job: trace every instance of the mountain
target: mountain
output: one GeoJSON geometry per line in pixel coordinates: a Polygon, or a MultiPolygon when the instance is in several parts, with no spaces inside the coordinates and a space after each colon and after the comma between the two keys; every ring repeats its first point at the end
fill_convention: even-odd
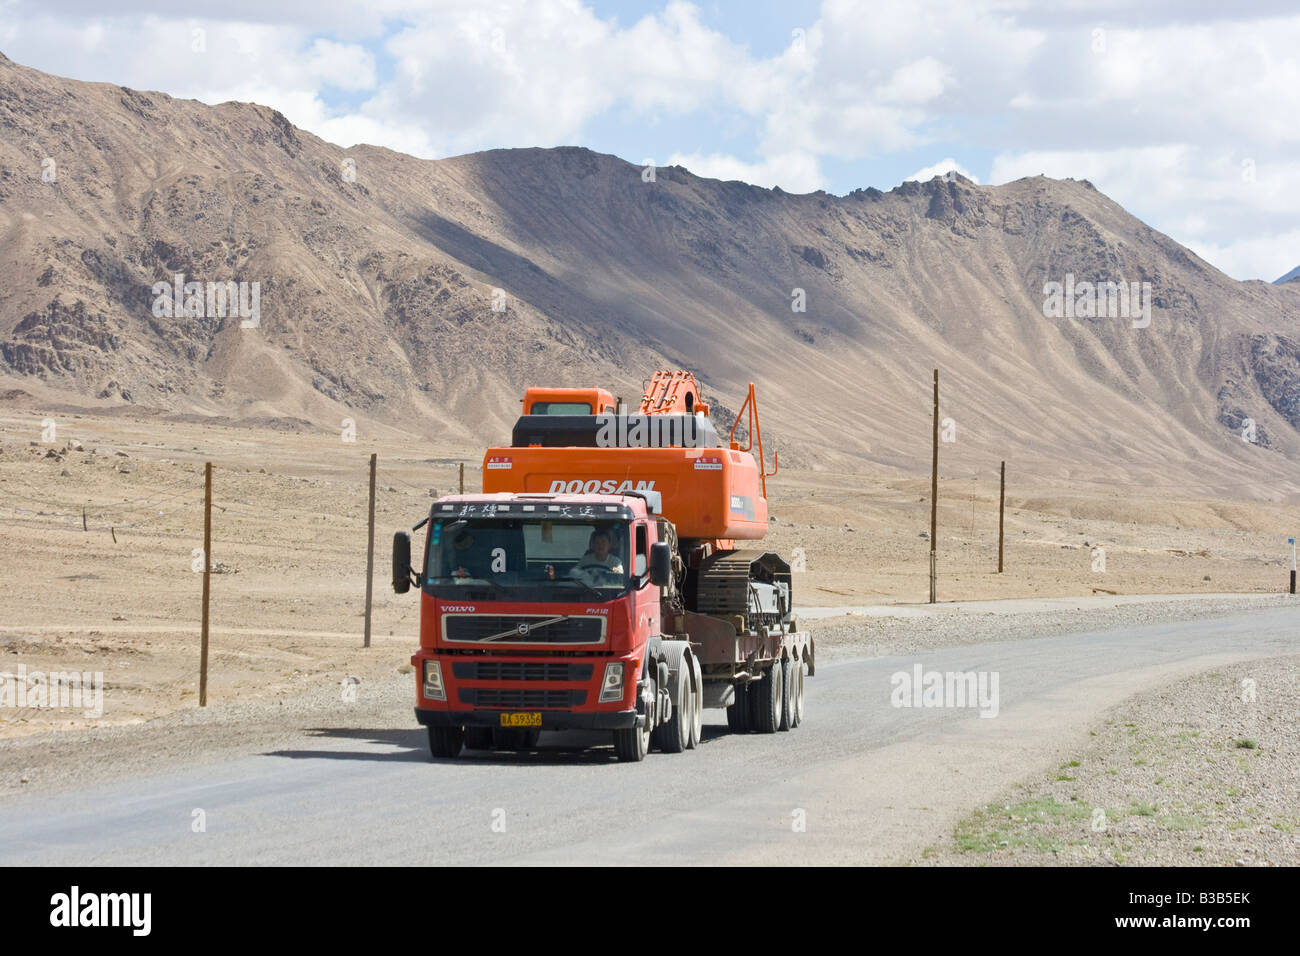
{"type": "Polygon", "coordinates": [[[1295,280],[1300,279],[1300,266],[1298,266],[1274,281],[1274,284],[1278,285],[1295,280]]]}
{"type": "Polygon", "coordinates": [[[986,470],[1005,457],[1024,475],[1274,496],[1300,492],[1300,286],[1233,281],[1084,182],[1031,178],[989,188],[958,177],[837,195],[799,195],[701,178],[678,166],[651,171],[581,148],[498,150],[428,162],[369,145],[343,150],[294,127],[277,111],[241,102],[216,106],[44,74],[0,57],[0,393],[31,394],[33,401],[240,419],[295,418],[334,430],[342,418],[372,419],[475,446],[506,440],[525,384],[608,384],[631,399],[657,367],[694,369],[726,425],[751,381],[757,382],[766,444],[789,467],[927,470],[932,369],[941,368],[942,415],[955,423],[942,456],[946,473],[986,470]],[[1149,283],[1150,319],[1051,317],[1046,285],[1105,281],[1149,283]],[[259,327],[206,311],[170,317],[159,303],[179,273],[185,281],[258,284],[259,327]]]}

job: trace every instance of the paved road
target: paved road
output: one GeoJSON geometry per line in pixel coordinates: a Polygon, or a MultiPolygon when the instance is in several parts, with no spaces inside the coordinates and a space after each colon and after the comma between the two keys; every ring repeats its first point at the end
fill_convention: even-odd
{"type": "Polygon", "coordinates": [[[1288,609],[1196,622],[946,649],[915,656],[827,662],[809,682],[807,722],[791,734],[735,737],[725,733],[724,711],[706,711],[706,737],[699,750],[678,755],[651,754],[643,764],[617,764],[608,746],[578,750],[568,736],[546,735],[540,752],[524,755],[470,754],[455,762],[430,762],[423,730],[330,729],[308,736],[289,749],[56,795],[20,795],[0,802],[0,863],[127,864],[367,864],[757,862],[761,863],[882,862],[909,858],[946,837],[957,817],[1081,743],[1103,710],[1137,691],[1197,670],[1255,657],[1300,652],[1300,611],[1288,609]],[[975,709],[892,707],[890,676],[919,662],[926,670],[997,672],[1000,715],[982,720],[975,709]],[[192,832],[193,810],[203,809],[207,832],[192,832]]]}

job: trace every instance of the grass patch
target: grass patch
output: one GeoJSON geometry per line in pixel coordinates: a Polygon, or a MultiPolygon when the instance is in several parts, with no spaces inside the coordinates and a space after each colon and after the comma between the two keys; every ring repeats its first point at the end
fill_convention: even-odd
{"type": "Polygon", "coordinates": [[[1155,816],[1157,812],[1157,808],[1155,804],[1133,802],[1130,806],[1133,813],[1138,816],[1155,816]]]}
{"type": "Polygon", "coordinates": [[[1039,828],[1046,826],[1090,819],[1091,809],[1076,803],[1061,803],[1051,796],[1022,801],[1014,805],[989,805],[977,811],[958,825],[954,833],[955,845],[958,851],[983,853],[1020,848],[1028,848],[1043,852],[1053,852],[1058,848],[1039,828]]]}
{"type": "Polygon", "coordinates": [[[1237,738],[1234,742],[1234,746],[1239,749],[1246,749],[1251,750],[1258,749],[1258,744],[1253,738],[1237,738]]]}

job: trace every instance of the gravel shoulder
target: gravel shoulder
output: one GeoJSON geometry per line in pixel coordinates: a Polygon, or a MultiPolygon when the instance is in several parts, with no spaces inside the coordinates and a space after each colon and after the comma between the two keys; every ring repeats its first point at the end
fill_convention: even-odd
{"type": "Polygon", "coordinates": [[[1300,866],[1300,735],[1296,730],[1296,714],[1300,707],[1300,655],[1241,662],[1200,673],[1138,696],[1110,710],[1073,755],[1056,768],[1030,778],[959,821],[947,844],[929,848],[911,862],[938,865],[1136,865],[1300,866]]]}

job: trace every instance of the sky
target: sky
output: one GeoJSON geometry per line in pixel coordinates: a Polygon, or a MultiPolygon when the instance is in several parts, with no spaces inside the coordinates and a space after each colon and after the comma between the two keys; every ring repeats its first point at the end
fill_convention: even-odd
{"type": "Polygon", "coordinates": [[[681,164],[696,174],[798,192],[883,188],[955,169],[978,183],[997,184],[1032,175],[1086,179],[1134,214],[1235,278],[1273,280],[1300,264],[1300,6],[1283,0],[1055,0],[782,3],[774,0],[365,0],[0,0],[0,51],[21,64],[75,79],[107,82],[212,103],[249,100],[280,110],[296,125],[344,147],[365,142],[432,159],[498,147],[580,145],[638,163],[681,164]]]}

